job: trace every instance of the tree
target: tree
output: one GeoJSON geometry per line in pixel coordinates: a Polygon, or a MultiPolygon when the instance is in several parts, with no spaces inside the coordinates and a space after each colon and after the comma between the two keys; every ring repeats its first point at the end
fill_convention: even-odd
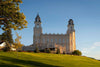
{"type": "Polygon", "coordinates": [[[12,36],[11,32],[12,33],[11,29],[8,30],[3,33],[2,34],[2,39],[0,40],[5,41],[7,41],[11,44],[13,44],[13,40],[12,36]]]}
{"type": "Polygon", "coordinates": [[[2,38],[2,35],[0,35],[0,42],[2,38]]]}
{"type": "Polygon", "coordinates": [[[56,54],[60,54],[60,49],[58,47],[57,50],[56,54]]]}
{"type": "Polygon", "coordinates": [[[51,53],[51,51],[49,47],[46,51],[47,53],[51,53]]]}
{"type": "Polygon", "coordinates": [[[12,50],[11,49],[11,48],[10,44],[6,41],[6,45],[3,49],[4,52],[12,50]]]}
{"type": "Polygon", "coordinates": [[[11,44],[15,43],[13,41],[12,33],[11,29],[10,29],[6,31],[7,33],[6,32],[7,40],[10,44],[11,44]]]}
{"type": "Polygon", "coordinates": [[[47,51],[47,49],[44,49],[45,54],[47,51]]]}
{"type": "Polygon", "coordinates": [[[21,49],[23,45],[24,44],[21,44],[20,40],[21,38],[22,37],[17,34],[19,33],[16,33],[17,38],[15,39],[15,43],[14,44],[16,48],[17,49],[21,50],[21,49]]]}
{"type": "Polygon", "coordinates": [[[77,50],[76,50],[71,53],[74,55],[82,56],[80,55],[82,55],[81,51],[77,50]]]}
{"type": "Polygon", "coordinates": [[[2,33],[1,37],[1,41],[7,41],[6,33],[4,33],[6,32],[2,33]]]}
{"type": "Polygon", "coordinates": [[[38,53],[40,52],[38,48],[39,47],[36,47],[35,52],[38,53]]]}
{"type": "Polygon", "coordinates": [[[64,50],[63,53],[64,54],[66,54],[64,50]]]}
{"type": "Polygon", "coordinates": [[[11,28],[15,30],[20,30],[27,27],[27,21],[25,19],[25,15],[24,14],[20,12],[19,4],[22,3],[22,0],[0,0],[0,28],[5,31],[11,29],[11,28]]]}

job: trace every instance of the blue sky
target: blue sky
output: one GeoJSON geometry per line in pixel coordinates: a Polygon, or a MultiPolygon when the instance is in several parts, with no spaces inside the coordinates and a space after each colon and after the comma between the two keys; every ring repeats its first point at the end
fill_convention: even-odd
{"type": "MultiPolygon", "coordinates": [[[[33,33],[34,21],[37,14],[38,12],[40,16],[41,17],[43,33],[61,33],[65,34],[67,30],[67,26],[68,22],[69,19],[73,19],[74,21],[76,33],[76,48],[84,53],[82,54],[88,56],[98,58],[100,59],[100,0],[23,0],[23,4],[20,4],[21,13],[22,11],[25,14],[26,18],[26,19],[28,22],[28,28],[26,28],[20,31],[16,31],[17,32],[22,36],[21,42],[25,45],[31,45],[33,42],[33,33]]],[[[15,32],[15,31],[13,31],[13,35],[14,39],[16,37],[15,32]]]]}

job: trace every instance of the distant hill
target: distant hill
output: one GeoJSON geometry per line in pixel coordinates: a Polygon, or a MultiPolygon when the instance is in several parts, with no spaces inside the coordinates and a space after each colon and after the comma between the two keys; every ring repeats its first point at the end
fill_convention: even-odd
{"type": "Polygon", "coordinates": [[[41,53],[37,53],[29,52],[31,53],[25,52],[0,52],[0,67],[21,67],[19,66],[24,67],[100,67],[100,61],[86,57],[78,56],[69,55],[57,54],[53,54],[41,53]]]}

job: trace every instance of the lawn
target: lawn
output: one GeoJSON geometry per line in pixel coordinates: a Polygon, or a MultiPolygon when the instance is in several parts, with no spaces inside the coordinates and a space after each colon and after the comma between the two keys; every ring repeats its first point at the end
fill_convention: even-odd
{"type": "Polygon", "coordinates": [[[56,54],[41,53],[37,53],[29,52],[30,53],[26,52],[0,52],[0,67],[100,67],[100,61],[92,59],[87,57],[75,56],[70,55],[56,54]]]}

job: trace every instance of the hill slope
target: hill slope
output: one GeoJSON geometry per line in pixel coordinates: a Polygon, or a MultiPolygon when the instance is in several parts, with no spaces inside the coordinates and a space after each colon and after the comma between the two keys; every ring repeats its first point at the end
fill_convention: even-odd
{"type": "Polygon", "coordinates": [[[95,60],[90,58],[78,56],[65,55],[59,54],[53,54],[39,53],[34,53],[30,52],[32,53],[24,52],[0,52],[0,67],[21,67],[19,66],[26,67],[100,67],[100,61],[95,60]]]}

